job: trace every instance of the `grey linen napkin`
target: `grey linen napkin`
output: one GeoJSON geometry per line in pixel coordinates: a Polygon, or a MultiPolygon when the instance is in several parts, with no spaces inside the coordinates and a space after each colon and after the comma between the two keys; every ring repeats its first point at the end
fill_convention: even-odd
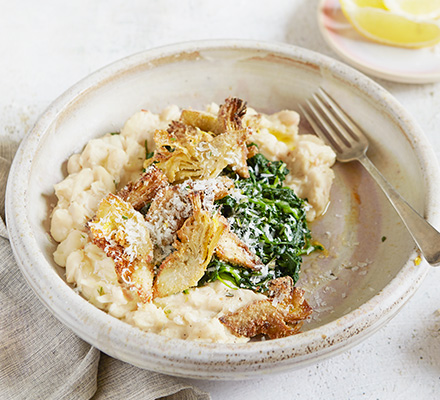
{"type": "Polygon", "coordinates": [[[16,144],[0,142],[0,399],[42,399],[46,400],[73,399],[122,399],[126,400],[137,399],[153,400],[163,398],[170,400],[209,400],[210,396],[195,387],[189,386],[176,378],[140,369],[105,355],[79,338],[61,323],[43,306],[24,280],[13,256],[4,222],[4,197],[9,167],[17,146],[16,144]]]}

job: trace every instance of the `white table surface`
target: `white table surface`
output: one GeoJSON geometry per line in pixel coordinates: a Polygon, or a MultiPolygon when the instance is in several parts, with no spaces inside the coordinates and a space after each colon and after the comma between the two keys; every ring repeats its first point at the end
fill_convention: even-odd
{"type": "MultiPolygon", "coordinates": [[[[23,0],[18,2],[0,0],[0,134],[13,141],[20,141],[50,102],[76,82],[95,70],[125,56],[157,46],[196,39],[240,38],[282,42],[300,46],[338,58],[321,38],[316,21],[317,0],[224,0],[220,1],[196,0],[77,0],[72,2],[23,0]]],[[[403,399],[440,399],[440,312],[440,269],[433,268],[419,290],[394,319],[371,337],[350,350],[320,363],[300,370],[248,381],[227,382],[191,381],[211,394],[213,399],[403,399]]],[[[440,84],[409,85],[378,81],[405,106],[426,133],[438,157],[440,157],[440,84]]]]}

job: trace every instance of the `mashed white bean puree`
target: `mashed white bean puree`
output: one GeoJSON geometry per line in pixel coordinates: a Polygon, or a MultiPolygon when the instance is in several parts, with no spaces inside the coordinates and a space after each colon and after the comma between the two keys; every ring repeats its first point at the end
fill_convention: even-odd
{"type": "MultiPolygon", "coordinates": [[[[169,337],[210,342],[245,342],[250,339],[235,336],[218,320],[219,316],[236,310],[242,306],[265,296],[245,289],[231,289],[218,281],[199,288],[190,289],[186,292],[156,299],[150,303],[141,303],[135,293],[119,283],[113,260],[91,242],[86,226],[87,221],[95,215],[99,202],[110,192],[114,193],[129,182],[137,180],[142,170],[145,157],[145,142],[151,152],[154,148],[153,135],[156,129],[166,129],[171,120],[178,120],[181,110],[176,106],[170,106],[158,115],[144,110],[133,115],[125,124],[119,134],[108,134],[89,142],[81,153],[72,155],[68,161],[66,178],[54,187],[58,202],[52,213],[51,224],[51,235],[59,244],[54,254],[55,262],[66,269],[66,279],[91,303],[110,314],[144,330],[169,337]]],[[[333,151],[314,136],[298,134],[299,115],[293,111],[283,111],[270,115],[259,114],[249,107],[243,123],[253,130],[252,141],[258,144],[260,151],[270,160],[280,159],[286,162],[290,172],[284,183],[294,189],[299,197],[308,199],[307,219],[311,221],[323,213],[329,201],[330,188],[334,177],[331,167],[336,159],[333,151]]],[[[212,104],[207,107],[207,111],[217,114],[218,105],[212,104]]]]}

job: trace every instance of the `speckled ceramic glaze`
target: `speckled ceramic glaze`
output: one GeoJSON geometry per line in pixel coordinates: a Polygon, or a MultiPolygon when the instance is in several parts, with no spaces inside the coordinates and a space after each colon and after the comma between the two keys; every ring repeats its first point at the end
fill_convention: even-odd
{"type": "Polygon", "coordinates": [[[56,245],[48,234],[49,216],[54,202],[53,185],[65,176],[65,162],[70,155],[81,150],[90,139],[121,128],[127,118],[141,108],[157,111],[172,103],[184,107],[200,107],[213,101],[221,102],[230,95],[242,97],[253,107],[265,112],[297,108],[297,104],[320,86],[324,86],[368,133],[371,141],[370,156],[379,168],[408,200],[433,223],[438,222],[439,185],[434,185],[439,173],[435,156],[425,138],[408,114],[388,92],[358,72],[330,58],[293,46],[241,41],[215,41],[181,44],[140,53],[117,62],[95,73],[77,84],[56,100],[42,116],[20,146],[10,173],[7,191],[7,222],[12,246],[19,265],[29,284],[54,315],[85,340],[110,355],[140,367],[174,375],[212,379],[240,379],[300,367],[337,353],[365,338],[393,316],[415,291],[427,271],[427,264],[415,265],[418,254],[409,236],[380,192],[358,165],[337,165],[331,205],[326,215],[311,226],[315,237],[327,247],[328,256],[316,255],[305,260],[300,284],[307,288],[307,294],[315,310],[314,319],[304,325],[303,333],[287,338],[238,344],[214,344],[183,341],[144,332],[104,313],[90,304],[72,289],[64,280],[64,270],[55,265],[52,255],[56,245]]]}

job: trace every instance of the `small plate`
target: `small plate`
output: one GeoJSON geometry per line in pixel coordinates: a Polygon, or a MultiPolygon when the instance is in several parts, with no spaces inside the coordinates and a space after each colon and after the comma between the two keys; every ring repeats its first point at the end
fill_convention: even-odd
{"type": "Polygon", "coordinates": [[[419,49],[407,49],[384,45],[368,40],[359,34],[346,19],[342,11],[338,0],[321,0],[318,10],[318,22],[322,35],[332,49],[347,62],[358,69],[373,76],[392,81],[406,83],[430,83],[440,81],[440,45],[419,49]]]}

